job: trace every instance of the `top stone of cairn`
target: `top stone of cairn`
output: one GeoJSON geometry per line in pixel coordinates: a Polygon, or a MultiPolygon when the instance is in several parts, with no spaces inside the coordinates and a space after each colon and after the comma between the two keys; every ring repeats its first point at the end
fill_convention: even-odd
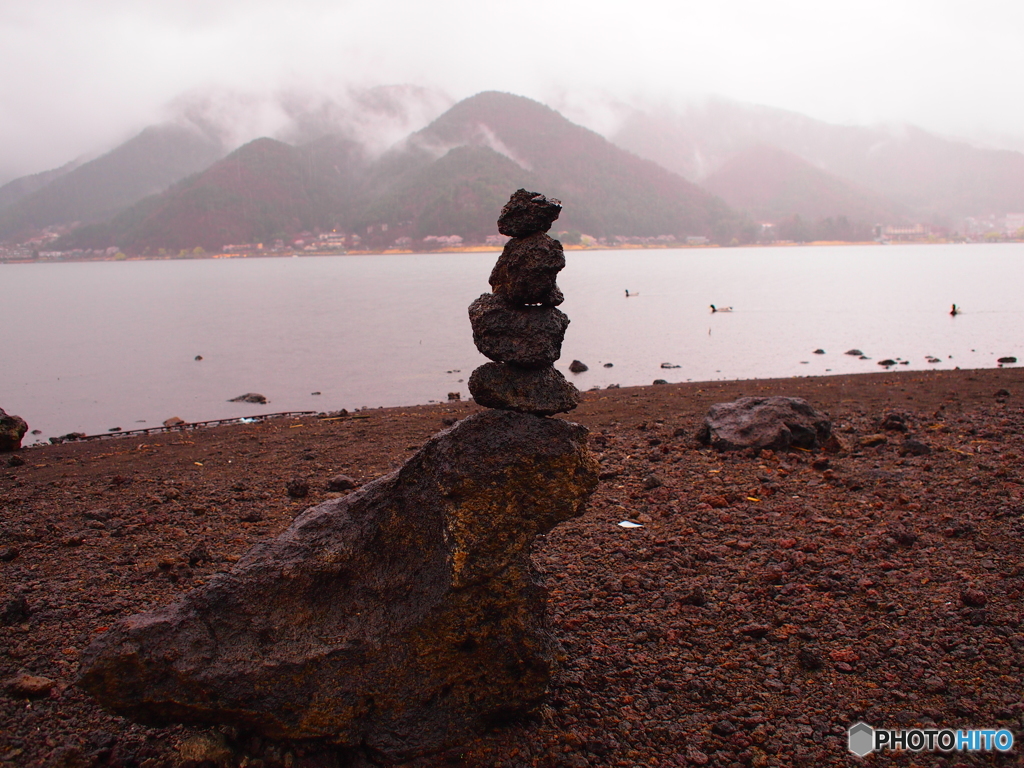
{"type": "Polygon", "coordinates": [[[547,198],[541,194],[523,189],[519,189],[511,197],[502,210],[498,219],[498,230],[503,235],[519,238],[540,232],[547,232],[561,212],[561,201],[547,198]]]}

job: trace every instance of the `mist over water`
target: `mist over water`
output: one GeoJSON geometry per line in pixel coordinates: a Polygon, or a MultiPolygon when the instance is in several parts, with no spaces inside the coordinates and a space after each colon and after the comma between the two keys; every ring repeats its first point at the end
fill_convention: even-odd
{"type": "MultiPolygon", "coordinates": [[[[195,421],[287,411],[406,405],[445,400],[449,391],[469,398],[465,380],[484,359],[473,347],[466,307],[484,291],[496,253],[0,265],[6,299],[0,307],[0,337],[5,363],[0,370],[0,407],[23,418],[45,438],[74,431],[90,433],[155,426],[172,416],[195,421]],[[226,402],[245,392],[261,392],[271,401],[265,406],[226,402]]],[[[1024,279],[1024,244],[956,246],[873,246],[570,252],[559,282],[567,298],[562,308],[571,319],[558,368],[579,387],[648,384],[659,378],[673,382],[878,372],[882,358],[907,360],[895,370],[994,367],[999,356],[1024,357],[1024,312],[1017,294],[1024,279]],[[575,357],[591,367],[577,376],[566,370],[575,357]],[[853,347],[863,351],[870,361],[842,354],[853,347]],[[709,304],[734,310],[711,314],[709,304]],[[964,314],[948,315],[954,301],[964,314]]]]}

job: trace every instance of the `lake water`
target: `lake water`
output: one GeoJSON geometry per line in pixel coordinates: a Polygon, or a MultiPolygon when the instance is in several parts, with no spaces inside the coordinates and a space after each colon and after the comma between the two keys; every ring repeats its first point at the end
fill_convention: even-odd
{"type": "MultiPolygon", "coordinates": [[[[76,431],[91,433],[156,426],[171,416],[196,421],[287,411],[407,405],[445,400],[448,392],[469,393],[465,382],[473,368],[486,361],[474,348],[465,308],[484,291],[496,253],[0,265],[0,350],[0,408],[24,418],[45,437],[76,431]],[[270,401],[265,407],[226,401],[246,392],[262,392],[270,401]]],[[[909,361],[896,369],[995,367],[999,356],[1024,357],[1024,244],[808,247],[569,252],[559,283],[567,297],[562,309],[572,318],[558,366],[578,387],[649,384],[658,377],[673,382],[877,372],[884,357],[909,361]],[[575,357],[591,367],[576,376],[566,368],[575,357]],[[842,354],[853,347],[863,351],[870,361],[842,354]],[[710,303],[735,311],[711,314],[710,303]],[[954,301],[963,311],[958,317],[948,315],[954,301]]]]}

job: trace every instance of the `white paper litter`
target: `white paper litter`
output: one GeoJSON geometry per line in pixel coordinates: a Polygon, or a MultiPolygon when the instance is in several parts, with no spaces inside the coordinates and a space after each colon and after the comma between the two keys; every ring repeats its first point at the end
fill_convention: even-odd
{"type": "Polygon", "coordinates": [[[644,527],[643,525],[628,520],[624,520],[616,524],[620,527],[627,528],[637,528],[644,527]]]}

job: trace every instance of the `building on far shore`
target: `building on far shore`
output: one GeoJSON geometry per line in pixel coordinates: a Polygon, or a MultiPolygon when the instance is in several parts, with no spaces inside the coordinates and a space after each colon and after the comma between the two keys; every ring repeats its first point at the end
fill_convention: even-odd
{"type": "Polygon", "coordinates": [[[880,239],[883,241],[919,241],[927,238],[930,233],[923,225],[919,224],[914,225],[892,226],[885,226],[881,228],[880,239]]]}
{"type": "Polygon", "coordinates": [[[263,249],[263,243],[251,243],[249,244],[226,244],[221,249],[221,253],[227,254],[248,253],[263,249]]]}

